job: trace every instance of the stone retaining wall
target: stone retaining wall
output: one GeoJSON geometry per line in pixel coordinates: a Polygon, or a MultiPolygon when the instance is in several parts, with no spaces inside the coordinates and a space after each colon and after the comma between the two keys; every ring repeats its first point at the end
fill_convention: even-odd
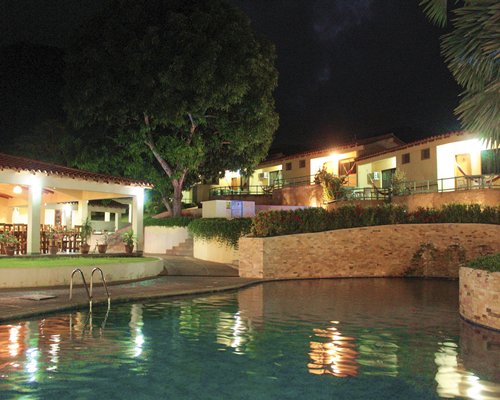
{"type": "Polygon", "coordinates": [[[289,235],[266,238],[242,237],[239,243],[239,269],[241,277],[264,278],[318,278],[341,277],[383,277],[420,276],[458,278],[458,264],[482,255],[500,252],[500,226],[481,224],[414,224],[412,225],[391,225],[346,229],[315,233],[289,235]]]}
{"type": "Polygon", "coordinates": [[[486,271],[462,267],[460,270],[460,287],[459,291],[460,303],[460,313],[465,319],[478,324],[500,330],[500,272],[491,273],[486,271]]]}

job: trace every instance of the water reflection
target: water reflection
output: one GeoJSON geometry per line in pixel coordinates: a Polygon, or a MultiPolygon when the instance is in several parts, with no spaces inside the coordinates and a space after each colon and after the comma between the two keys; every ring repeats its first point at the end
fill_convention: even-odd
{"type": "MultiPolygon", "coordinates": [[[[111,311],[107,322],[104,308],[93,313],[74,312],[0,326],[0,397],[66,397],[69,382],[80,391],[76,398],[87,398],[89,387],[108,397],[114,396],[102,391],[110,387],[132,387],[151,399],[160,392],[169,398],[193,398],[207,390],[206,397],[215,398],[223,386],[228,398],[230,393],[245,393],[245,398],[251,397],[257,386],[262,398],[279,398],[284,393],[308,393],[310,398],[324,398],[325,391],[361,385],[360,393],[381,382],[404,390],[415,387],[422,391],[404,398],[464,398],[482,400],[500,398],[500,386],[494,382],[499,380],[500,334],[474,327],[458,320],[454,301],[449,305],[435,293],[442,288],[434,282],[398,284],[397,279],[379,284],[371,280],[367,282],[282,282],[256,286],[237,292],[177,300],[169,302],[120,305],[111,311]],[[378,311],[373,303],[385,296],[385,300],[377,305],[378,311]]],[[[351,398],[344,394],[330,397],[351,398]]]]}
{"type": "Polygon", "coordinates": [[[439,349],[435,354],[435,362],[437,366],[437,371],[435,377],[437,384],[437,392],[439,396],[446,398],[464,397],[476,400],[491,400],[499,398],[500,390],[500,385],[490,382],[486,380],[482,380],[472,372],[465,368],[458,355],[458,345],[453,342],[449,341],[440,343],[439,349]]]}
{"type": "MultiPolygon", "coordinates": [[[[342,334],[336,326],[331,326],[325,329],[314,329],[314,336],[323,340],[321,341],[311,341],[309,356],[311,361],[308,365],[309,372],[313,374],[329,374],[338,377],[356,376],[358,373],[359,366],[356,360],[359,354],[356,350],[355,339],[342,334]]],[[[332,324],[339,322],[331,321],[332,324]]]]}
{"type": "Polygon", "coordinates": [[[129,321],[131,343],[132,349],[132,356],[135,358],[139,357],[143,351],[143,346],[145,341],[143,333],[143,304],[132,304],[130,312],[130,323],[129,321]]]}

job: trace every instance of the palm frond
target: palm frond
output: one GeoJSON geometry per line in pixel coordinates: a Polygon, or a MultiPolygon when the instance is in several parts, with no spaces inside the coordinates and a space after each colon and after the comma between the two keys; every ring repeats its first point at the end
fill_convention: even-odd
{"type": "Polygon", "coordinates": [[[478,2],[466,2],[465,6],[454,11],[453,26],[453,31],[442,38],[442,51],[449,69],[458,83],[465,89],[459,105],[455,111],[459,117],[464,128],[473,131],[479,132],[489,143],[500,142],[500,59],[500,3],[496,0],[482,0],[478,2]]]}
{"type": "Polygon", "coordinates": [[[448,0],[421,0],[419,5],[423,7],[424,11],[431,22],[441,27],[445,27],[447,20],[447,12],[448,0]]]}

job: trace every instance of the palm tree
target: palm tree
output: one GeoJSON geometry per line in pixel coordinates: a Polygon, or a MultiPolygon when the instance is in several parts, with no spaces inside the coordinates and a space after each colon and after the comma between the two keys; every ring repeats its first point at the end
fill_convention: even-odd
{"type": "MultiPolygon", "coordinates": [[[[500,2],[496,0],[455,0],[455,4],[460,3],[458,7],[452,10],[453,17],[452,22],[453,30],[441,38],[441,50],[449,69],[458,83],[464,90],[461,94],[460,104],[455,110],[464,128],[471,131],[478,132],[490,144],[495,147],[500,144],[500,72],[499,64],[500,60],[500,2]]],[[[448,13],[448,0],[421,0],[420,3],[430,20],[438,26],[446,26],[448,13]]]]}

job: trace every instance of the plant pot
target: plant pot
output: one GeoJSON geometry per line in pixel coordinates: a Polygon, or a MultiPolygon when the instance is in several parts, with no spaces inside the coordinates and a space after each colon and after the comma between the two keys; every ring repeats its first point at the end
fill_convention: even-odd
{"type": "Polygon", "coordinates": [[[127,254],[131,254],[133,253],[134,245],[125,245],[125,253],[127,254]]]}
{"type": "Polygon", "coordinates": [[[98,253],[103,254],[105,254],[107,250],[107,246],[109,245],[105,244],[99,244],[97,245],[98,251],[98,253]]]}
{"type": "Polygon", "coordinates": [[[90,250],[90,245],[88,244],[81,244],[80,246],[80,250],[81,254],[88,254],[90,250]]]}
{"type": "Polygon", "coordinates": [[[16,248],[15,246],[5,246],[5,252],[7,256],[14,256],[16,248]]]}
{"type": "Polygon", "coordinates": [[[50,245],[48,249],[49,250],[49,254],[52,255],[56,255],[58,251],[59,250],[57,245],[50,245]]]}

